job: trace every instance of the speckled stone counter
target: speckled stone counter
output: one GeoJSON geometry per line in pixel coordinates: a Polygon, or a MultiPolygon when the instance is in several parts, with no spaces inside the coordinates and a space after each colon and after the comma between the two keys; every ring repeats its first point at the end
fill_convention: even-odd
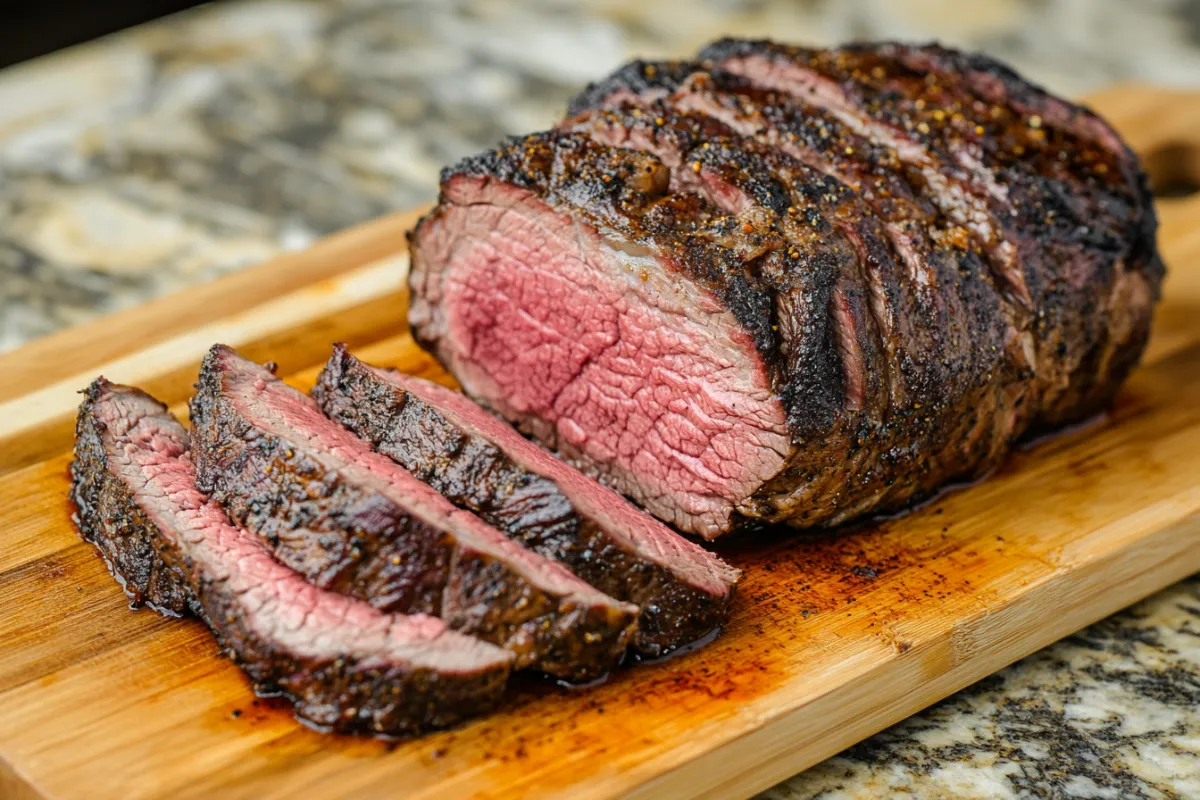
{"type": "MultiPolygon", "coordinates": [[[[548,125],[578,87],[632,55],[680,55],[723,33],[822,43],[869,37],[930,38],[988,51],[1059,92],[1075,95],[1122,78],[1200,85],[1200,3],[1195,0],[846,0],[689,2],[685,0],[514,1],[245,0],[204,8],[0,73],[0,351],[71,324],[236,270],[378,214],[431,200],[440,166],[510,135],[548,125]]],[[[1023,661],[767,792],[772,798],[991,797],[1200,798],[1200,580],[1194,578],[1023,661]]]]}

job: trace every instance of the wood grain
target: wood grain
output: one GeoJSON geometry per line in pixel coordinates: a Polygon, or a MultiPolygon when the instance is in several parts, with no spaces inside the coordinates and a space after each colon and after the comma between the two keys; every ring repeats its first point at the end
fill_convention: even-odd
{"type": "MultiPolygon", "coordinates": [[[[279,360],[291,383],[307,387],[334,339],[349,338],[362,358],[451,382],[403,331],[402,260],[393,256],[409,217],[379,221],[343,240],[306,284],[288,283],[289,261],[261,266],[251,300],[242,281],[206,291],[206,308],[174,326],[170,309],[193,303],[181,296],[124,317],[121,342],[96,342],[96,330],[68,332],[0,359],[28,380],[23,390],[0,396],[0,595],[0,796],[44,798],[333,797],[746,797],[1047,644],[1200,568],[1200,225],[1200,204],[1190,198],[1163,202],[1163,251],[1172,270],[1149,353],[1105,419],[1016,453],[997,474],[904,516],[831,537],[764,536],[724,547],[723,553],[747,573],[727,632],[704,650],[617,673],[603,686],[576,692],[528,679],[516,687],[500,713],[452,731],[401,744],[323,736],[296,723],[285,706],[254,698],[238,669],[221,657],[203,625],[125,610],[126,601],[92,549],[77,539],[65,499],[73,392],[100,370],[117,380],[135,379],[181,404],[203,348],[222,337],[258,358],[279,360]],[[68,350],[72,359],[42,375],[36,363],[68,350]]],[[[1200,158],[1200,108],[1192,97],[1128,87],[1094,99],[1144,154],[1162,180],[1182,181],[1200,158]]]]}

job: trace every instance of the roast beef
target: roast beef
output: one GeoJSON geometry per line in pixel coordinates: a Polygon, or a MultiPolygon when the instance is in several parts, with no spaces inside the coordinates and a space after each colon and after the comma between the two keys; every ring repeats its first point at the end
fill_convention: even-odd
{"type": "Polygon", "coordinates": [[[949,481],[984,474],[1024,435],[1086,417],[1107,405],[1143,350],[1164,270],[1155,245],[1156,222],[1146,179],[1135,156],[1110,127],[1088,110],[1051,96],[992,61],[934,46],[868,44],[833,50],[795,48],[762,41],[722,40],[691,61],[629,64],[581,94],[558,129],[514,140],[443,171],[439,203],[411,235],[410,324],[417,340],[438,357],[471,396],[679,529],[712,538],[749,523],[831,526],[865,513],[898,509],[949,481]]]}
{"type": "Polygon", "coordinates": [[[193,454],[200,488],[220,503],[234,522],[265,537],[281,560],[321,587],[364,599],[382,610],[436,614],[452,627],[511,650],[519,667],[532,667],[571,680],[586,680],[609,670],[619,660],[636,628],[637,607],[609,597],[580,580],[561,565],[522,547],[471,513],[456,508],[432,488],[323,415],[313,399],[280,381],[267,369],[218,344],[205,358],[192,404],[193,454]]]}
{"type": "Polygon", "coordinates": [[[185,430],[163,405],[139,390],[98,380],[89,387],[79,413],[72,488],[83,538],[95,543],[133,596],[174,612],[190,604],[260,691],[287,694],[300,718],[335,731],[398,735],[442,727],[491,708],[500,699],[513,658],[507,651],[450,630],[434,616],[386,614],[364,603],[311,586],[301,575],[279,563],[255,536],[232,526],[222,511],[197,491],[185,430]]]}
{"type": "Polygon", "coordinates": [[[111,384],[101,377],[86,389],[77,417],[70,497],[75,507],[73,518],[83,539],[94,545],[135,608],[146,605],[170,617],[189,613],[192,596],[186,577],[168,566],[158,554],[164,542],[160,541],[155,523],[141,507],[150,497],[135,493],[147,483],[144,479],[131,483],[122,477],[122,468],[137,451],[129,452],[130,433],[141,421],[146,433],[164,427],[172,435],[156,439],[142,434],[142,449],[163,451],[165,458],[176,458],[187,449],[186,433],[156,400],[134,388],[111,384]]]}
{"type": "Polygon", "coordinates": [[[702,637],[724,622],[739,572],[638,509],[615,492],[579,473],[461,394],[420,378],[364,364],[338,344],[311,393],[326,414],[363,438],[461,508],[469,509],[531,550],[566,564],[577,576],[614,597],[634,603],[642,609],[632,646],[640,653],[656,656],[702,637]]]}

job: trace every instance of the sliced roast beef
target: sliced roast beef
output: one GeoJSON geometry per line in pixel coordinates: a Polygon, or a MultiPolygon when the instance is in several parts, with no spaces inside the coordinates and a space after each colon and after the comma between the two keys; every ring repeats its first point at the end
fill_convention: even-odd
{"type": "Polygon", "coordinates": [[[651,152],[673,169],[672,185],[700,193],[733,212],[758,214],[753,223],[777,232],[790,253],[804,253],[813,267],[807,290],[790,293],[813,305],[828,306],[834,348],[824,347],[822,337],[805,337],[816,350],[793,350],[796,389],[807,384],[810,398],[823,397],[830,425],[816,418],[825,447],[797,454],[774,483],[789,486],[797,473],[812,476],[786,502],[800,509],[792,524],[888,505],[891,494],[908,491],[906,481],[870,479],[881,472],[879,458],[899,445],[920,453],[924,469],[952,469],[968,448],[991,460],[1004,452],[1016,413],[960,414],[961,407],[996,406],[995,372],[1006,369],[1006,384],[1011,386],[1020,376],[1005,360],[1016,347],[1011,326],[991,326],[994,319],[1008,319],[1004,302],[988,278],[987,268],[972,254],[933,244],[920,225],[930,220],[916,200],[900,194],[894,181],[878,181],[879,192],[849,192],[845,179],[885,173],[863,142],[853,143],[865,153],[829,155],[833,142],[816,139],[825,147],[792,147],[798,137],[761,135],[775,129],[749,101],[701,88],[702,72],[685,80],[680,92],[650,101],[626,96],[620,107],[583,112],[562,125],[606,143],[651,152]],[[906,406],[930,409],[908,425],[883,427],[889,409],[906,406]],[[863,420],[879,429],[875,448],[857,447],[863,420]],[[838,490],[845,485],[869,485],[854,505],[846,506],[838,490]],[[813,289],[822,270],[835,276],[823,297],[813,289]],[[840,386],[824,378],[831,371],[841,371],[840,386]],[[841,359],[822,370],[818,365],[828,359],[841,359]],[[892,200],[883,204],[874,198],[886,193],[892,200]],[[836,457],[837,470],[822,468],[836,457]],[[684,104],[704,97],[704,104],[684,104]]]}
{"type": "Polygon", "coordinates": [[[255,536],[232,526],[221,509],[198,492],[185,431],[163,405],[139,390],[98,380],[88,389],[79,413],[72,493],[78,505],[80,531],[107,556],[116,576],[150,602],[178,611],[188,602],[260,691],[284,693],[293,702],[298,716],[319,726],[346,733],[408,734],[445,726],[492,708],[501,697],[513,658],[509,652],[451,630],[434,616],[387,614],[361,602],[311,586],[301,575],[279,563],[255,536]]]}
{"type": "Polygon", "coordinates": [[[572,680],[584,680],[606,672],[619,660],[636,628],[638,607],[615,600],[590,586],[557,563],[524,548],[475,515],[456,508],[432,488],[323,415],[313,399],[283,383],[268,370],[219,345],[206,356],[192,405],[193,453],[200,488],[220,503],[234,522],[262,535],[284,562],[322,587],[361,598],[384,610],[437,614],[453,628],[506,647],[517,656],[517,666],[528,666],[572,680]]]}
{"type": "MultiPolygon", "coordinates": [[[[114,385],[100,377],[86,391],[78,413],[70,496],[76,508],[73,518],[83,539],[94,545],[135,608],[146,605],[166,615],[176,616],[190,612],[192,594],[186,576],[169,567],[160,556],[156,523],[149,520],[134,491],[145,482],[131,485],[122,479],[120,469],[129,456],[124,446],[130,430],[144,417],[149,428],[162,420],[178,425],[155,400],[136,389],[114,385]]],[[[172,459],[187,450],[186,438],[180,443],[174,435],[158,442],[147,439],[144,446],[163,448],[172,459]]]]}
{"type": "Polygon", "coordinates": [[[731,39],[704,49],[697,61],[629,64],[578,97],[560,130],[519,139],[443,172],[440,202],[412,234],[410,322],[416,339],[437,356],[473,397],[668,522],[711,538],[755,519],[803,526],[836,524],[863,513],[896,509],[947,482],[986,472],[1027,430],[1087,416],[1109,401],[1143,349],[1163,270],[1155,249],[1153,211],[1137,159],[1099,119],[978,60],[941,49],[869,45],[827,52],[731,39]]]}
{"type": "Polygon", "coordinates": [[[533,551],[566,564],[575,574],[614,597],[637,604],[642,610],[633,644],[640,653],[657,656],[702,637],[724,622],[739,573],[720,559],[639,510],[615,492],[579,473],[461,394],[423,379],[363,364],[339,344],[311,392],[324,411],[459,506],[471,510],[533,551]]]}

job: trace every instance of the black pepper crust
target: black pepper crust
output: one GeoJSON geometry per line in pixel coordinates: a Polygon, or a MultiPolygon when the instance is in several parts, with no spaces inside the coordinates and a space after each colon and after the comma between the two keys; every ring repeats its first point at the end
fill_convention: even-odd
{"type": "Polygon", "coordinates": [[[672,92],[694,69],[694,63],[689,61],[652,61],[635,60],[620,67],[613,73],[600,81],[589,83],[586,88],[570,101],[567,112],[570,117],[585,110],[605,104],[618,92],[642,95],[655,92],[665,94],[672,92]]]}
{"type": "Polygon", "coordinates": [[[158,538],[134,500],[131,490],[110,471],[103,436],[104,425],[93,414],[94,405],[107,393],[113,391],[131,391],[100,378],[86,389],[77,417],[70,497],[77,509],[73,516],[82,538],[95,546],[135,608],[146,605],[171,617],[188,613],[191,594],[185,579],[166,565],[158,555],[158,538]]]}
{"type": "Polygon", "coordinates": [[[1113,130],[1091,112],[1054,97],[983,56],[969,56],[936,46],[865,44],[831,50],[811,50],[762,41],[722,40],[703,50],[699,59],[717,68],[751,56],[797,65],[812,74],[836,82],[867,118],[883,123],[931,153],[946,175],[963,182],[987,203],[1000,239],[1012,244],[1018,280],[1009,285],[1009,300],[1027,310],[1027,330],[1035,349],[1035,427],[1055,426],[1095,412],[1106,404],[1140,352],[1148,335],[1149,309],[1132,320],[1111,302],[1128,290],[1127,276],[1143,285],[1137,291],[1156,299],[1164,270],[1154,245],[1156,222],[1146,178],[1135,155],[1113,130]],[[982,188],[978,175],[989,176],[1007,196],[998,197],[982,188]],[[980,163],[974,171],[967,169],[972,158],[980,163]]]}
{"type": "Polygon", "coordinates": [[[242,358],[224,345],[216,345],[205,358],[190,409],[193,430],[192,453],[200,489],[217,501],[236,524],[261,535],[283,562],[323,588],[353,596],[385,611],[435,614],[455,629],[508,649],[517,657],[517,667],[530,667],[572,681],[589,681],[611,670],[619,662],[636,627],[636,611],[611,601],[584,605],[570,596],[556,596],[538,587],[507,562],[462,545],[451,529],[432,525],[374,489],[340,473],[308,443],[279,437],[249,420],[230,398],[224,384],[230,371],[225,362],[242,358]]]}
{"type": "Polygon", "coordinates": [[[84,539],[96,545],[131,598],[177,613],[189,610],[209,625],[224,653],[245,672],[260,695],[283,694],[292,704],[297,717],[323,729],[344,734],[409,735],[450,726],[464,719],[491,710],[502,699],[508,669],[456,673],[401,669],[394,665],[367,666],[334,651],[322,658],[298,655],[255,633],[245,618],[245,606],[231,595],[227,582],[205,574],[173,547],[147,518],[129,486],[110,470],[103,437],[104,423],[95,417],[95,406],[113,393],[134,393],[158,409],[165,427],[174,427],[176,435],[186,436],[166,407],[135,388],[111,384],[102,377],[88,387],[78,413],[72,494],[79,506],[77,524],[84,539]]]}
{"type": "MultiPolygon", "coordinates": [[[[1047,94],[991,60],[938,47],[870,43],[827,51],[761,41],[726,39],[704,48],[695,61],[632,62],[577,96],[557,130],[520,139],[443,172],[443,187],[464,179],[512,181],[562,212],[654,251],[664,272],[690,277],[720,298],[754,342],[786,412],[793,445],[782,469],[735,509],[743,518],[805,526],[837,524],[864,513],[899,509],[951,480],[973,478],[994,468],[1018,438],[1084,418],[1104,408],[1143,352],[1164,269],[1155,247],[1156,220],[1145,174],[1130,148],[1094,113],[1047,94]],[[804,76],[817,91],[769,79],[762,71],[782,67],[804,76]],[[744,203],[731,209],[705,183],[732,187],[744,203]]],[[[414,238],[413,290],[420,295],[420,227],[414,238]]]]}
{"type": "Polygon", "coordinates": [[[994,373],[1007,370],[1009,388],[1021,374],[1006,361],[1004,329],[989,324],[1006,312],[981,260],[970,250],[923,234],[935,211],[919,201],[882,166],[879,149],[849,135],[837,135],[837,121],[816,120],[773,94],[734,95],[712,88],[715,83],[749,91],[735,79],[717,79],[697,67],[673,96],[637,103],[626,96],[619,105],[582,112],[559,127],[658,155],[686,178],[695,173],[735,188],[766,217],[780,247],[806,256],[787,265],[769,253],[755,262],[755,274],[770,276],[765,285],[778,298],[773,321],[782,331],[783,379],[777,381],[795,436],[823,438],[821,450],[797,449],[772,485],[785,492],[802,480],[806,493],[789,498],[807,517],[827,516],[841,486],[851,482],[876,487],[868,502],[885,504],[889,492],[905,492],[908,481],[893,478],[955,468],[967,441],[983,461],[1004,452],[1008,431],[992,423],[996,415],[959,413],[962,407],[996,406],[994,373]],[[863,396],[859,404],[844,403],[846,367],[834,334],[852,340],[862,364],[859,379],[863,396]],[[933,285],[920,286],[904,268],[898,240],[921,262],[933,285]],[[823,293],[811,282],[824,271],[827,277],[823,293]],[[835,319],[834,299],[843,304],[843,319],[835,319]],[[825,335],[813,335],[813,321],[824,326],[825,335]],[[827,468],[833,458],[841,464],[835,473],[827,468]],[[807,320],[803,331],[794,330],[797,319],[807,320]],[[873,309],[869,292],[881,295],[873,309]],[[730,128],[750,133],[739,138],[730,128]],[[719,107],[719,121],[708,112],[719,107]],[[904,425],[890,424],[901,415],[904,425]]]}
{"type": "Polygon", "coordinates": [[[326,414],[372,444],[376,450],[396,461],[459,507],[470,510],[533,551],[566,564],[579,577],[609,595],[638,605],[643,610],[631,646],[642,655],[659,656],[705,636],[724,623],[734,594],[732,584],[726,593],[717,596],[690,585],[666,568],[635,553],[607,532],[604,524],[579,511],[551,479],[525,469],[488,440],[451,422],[432,404],[379,377],[338,344],[311,392],[326,414]]]}

